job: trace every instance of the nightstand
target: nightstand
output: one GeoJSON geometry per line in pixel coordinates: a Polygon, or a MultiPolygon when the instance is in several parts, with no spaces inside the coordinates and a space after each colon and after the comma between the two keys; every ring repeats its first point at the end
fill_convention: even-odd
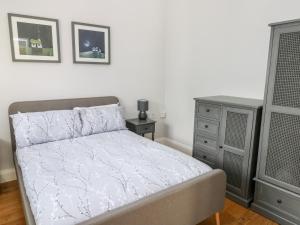
{"type": "Polygon", "coordinates": [[[152,133],[152,140],[154,140],[155,126],[156,121],[154,121],[150,119],[143,120],[135,119],[130,119],[126,120],[126,127],[131,131],[136,133],[136,134],[144,136],[144,134],[148,133],[152,133]]]}

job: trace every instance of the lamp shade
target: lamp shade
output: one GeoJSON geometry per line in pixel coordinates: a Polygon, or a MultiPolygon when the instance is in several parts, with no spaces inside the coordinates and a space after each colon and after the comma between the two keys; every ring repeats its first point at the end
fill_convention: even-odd
{"type": "Polygon", "coordinates": [[[141,99],[137,101],[137,107],[139,111],[147,111],[148,109],[148,100],[144,99],[141,99]]]}

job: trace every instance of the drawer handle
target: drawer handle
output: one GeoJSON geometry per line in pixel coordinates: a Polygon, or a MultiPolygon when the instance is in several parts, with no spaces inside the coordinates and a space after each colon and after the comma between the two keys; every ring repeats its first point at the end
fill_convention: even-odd
{"type": "Polygon", "coordinates": [[[207,140],[204,140],[204,143],[207,144],[208,143],[207,140]]]}
{"type": "Polygon", "coordinates": [[[279,198],[277,201],[278,204],[281,204],[282,202],[281,198],[280,200],[279,198]]]}
{"type": "Polygon", "coordinates": [[[206,109],[206,112],[210,112],[210,109],[206,109]]]}
{"type": "Polygon", "coordinates": [[[208,125],[205,125],[205,128],[208,128],[208,125]]]}
{"type": "Polygon", "coordinates": [[[205,155],[203,155],[203,159],[206,159],[208,157],[205,155]]]}

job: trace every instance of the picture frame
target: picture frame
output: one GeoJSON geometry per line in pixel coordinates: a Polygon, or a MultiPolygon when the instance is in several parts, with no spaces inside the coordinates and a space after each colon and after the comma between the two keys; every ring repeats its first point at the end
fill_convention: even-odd
{"type": "Polygon", "coordinates": [[[12,58],[13,62],[36,62],[61,63],[60,47],[59,34],[59,24],[57,19],[54,19],[32,16],[18,14],[8,13],[8,17],[10,37],[12,58]]]}
{"type": "Polygon", "coordinates": [[[110,27],[108,26],[90,24],[77,22],[71,22],[72,30],[73,55],[73,63],[90,64],[110,64],[111,57],[110,50],[110,27]]]}

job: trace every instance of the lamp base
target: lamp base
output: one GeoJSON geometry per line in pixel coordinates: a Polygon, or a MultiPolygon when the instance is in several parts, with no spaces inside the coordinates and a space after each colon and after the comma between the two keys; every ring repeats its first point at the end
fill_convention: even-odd
{"type": "Polygon", "coordinates": [[[147,119],[147,115],[145,111],[140,111],[138,117],[140,120],[146,120],[147,119]]]}

